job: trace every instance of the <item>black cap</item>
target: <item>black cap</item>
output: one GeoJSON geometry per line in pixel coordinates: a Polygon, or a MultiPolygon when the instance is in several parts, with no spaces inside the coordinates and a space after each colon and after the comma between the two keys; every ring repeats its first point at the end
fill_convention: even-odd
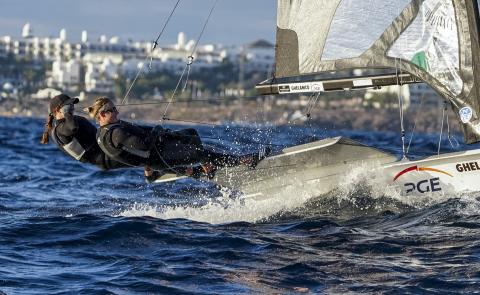
{"type": "Polygon", "coordinates": [[[54,113],[55,110],[69,104],[75,104],[79,102],[79,99],[77,98],[72,98],[65,94],[61,94],[54,97],[50,100],[50,112],[53,113],[54,113]]]}

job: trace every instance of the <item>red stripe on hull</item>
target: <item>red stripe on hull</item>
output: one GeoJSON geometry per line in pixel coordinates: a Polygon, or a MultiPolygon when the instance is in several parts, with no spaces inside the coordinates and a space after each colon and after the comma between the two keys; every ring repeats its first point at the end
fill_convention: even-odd
{"type": "Polygon", "coordinates": [[[414,166],[410,167],[400,172],[395,176],[394,181],[395,181],[401,176],[406,173],[413,171],[418,171],[418,167],[417,166],[414,166]]]}

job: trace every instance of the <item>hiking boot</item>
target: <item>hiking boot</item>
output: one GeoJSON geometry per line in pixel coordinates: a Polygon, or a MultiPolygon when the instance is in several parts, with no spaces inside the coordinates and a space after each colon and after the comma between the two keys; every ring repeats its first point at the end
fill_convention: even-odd
{"type": "Polygon", "coordinates": [[[145,175],[145,179],[147,183],[152,183],[165,174],[158,171],[154,170],[149,176],[145,175]]]}
{"type": "Polygon", "coordinates": [[[198,165],[196,166],[194,166],[186,167],[184,173],[186,176],[198,179],[204,174],[204,169],[202,166],[198,165]]]}
{"type": "Polygon", "coordinates": [[[217,170],[216,166],[211,163],[207,163],[209,162],[201,164],[201,166],[205,175],[206,175],[208,179],[213,179],[215,175],[216,170],[217,170]]]}

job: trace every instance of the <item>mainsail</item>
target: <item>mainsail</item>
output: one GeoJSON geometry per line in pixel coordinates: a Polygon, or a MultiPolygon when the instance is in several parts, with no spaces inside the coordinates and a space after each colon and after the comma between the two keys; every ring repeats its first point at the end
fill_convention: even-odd
{"type": "Polygon", "coordinates": [[[465,142],[472,143],[480,141],[480,67],[479,26],[478,4],[475,0],[278,0],[276,62],[276,71],[275,78],[264,82],[257,87],[263,94],[274,93],[310,92],[344,89],[350,89],[397,84],[415,83],[421,80],[428,84],[442,96],[449,100],[463,127],[465,142]],[[304,83],[291,80],[321,73],[346,71],[356,69],[393,69],[393,74],[370,77],[345,77],[341,79],[314,79],[304,83]]]}

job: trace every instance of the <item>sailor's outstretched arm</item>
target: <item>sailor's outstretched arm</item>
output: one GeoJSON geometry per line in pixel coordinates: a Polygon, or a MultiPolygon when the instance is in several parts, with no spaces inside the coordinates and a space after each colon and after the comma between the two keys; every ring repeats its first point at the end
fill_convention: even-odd
{"type": "Polygon", "coordinates": [[[57,127],[58,134],[63,136],[68,137],[75,135],[77,132],[79,127],[74,115],[69,113],[65,113],[64,116],[65,120],[57,127]]]}

